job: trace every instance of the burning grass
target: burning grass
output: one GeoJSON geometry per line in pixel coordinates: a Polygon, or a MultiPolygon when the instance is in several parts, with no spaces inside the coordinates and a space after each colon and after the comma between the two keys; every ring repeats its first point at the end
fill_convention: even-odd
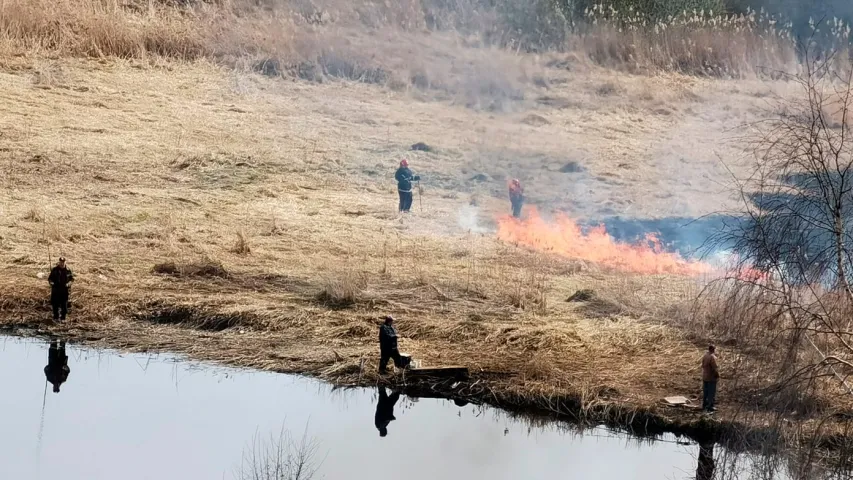
{"type": "Polygon", "coordinates": [[[683,258],[677,253],[666,251],[664,247],[654,233],[647,233],[644,239],[633,244],[617,241],[601,226],[584,231],[578,224],[563,214],[558,214],[551,223],[543,219],[534,208],[529,208],[526,216],[522,221],[506,216],[498,220],[498,238],[504,241],[575,259],[580,259],[620,270],[646,274],[659,274],[663,273],[696,276],[713,272],[712,266],[701,262],[683,258]]]}

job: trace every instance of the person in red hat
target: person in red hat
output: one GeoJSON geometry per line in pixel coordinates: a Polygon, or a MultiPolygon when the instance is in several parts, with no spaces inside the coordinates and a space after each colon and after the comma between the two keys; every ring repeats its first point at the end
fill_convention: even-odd
{"type": "Polygon", "coordinates": [[[409,167],[408,161],[404,158],[400,163],[400,165],[395,174],[395,178],[398,184],[399,202],[399,211],[402,213],[408,213],[411,207],[413,198],[412,187],[412,182],[421,180],[419,176],[413,174],[409,167]]]}
{"type": "Polygon", "coordinates": [[[518,179],[514,179],[510,182],[509,189],[509,195],[512,207],[512,215],[516,218],[520,218],[524,198],[523,189],[518,179]]]}

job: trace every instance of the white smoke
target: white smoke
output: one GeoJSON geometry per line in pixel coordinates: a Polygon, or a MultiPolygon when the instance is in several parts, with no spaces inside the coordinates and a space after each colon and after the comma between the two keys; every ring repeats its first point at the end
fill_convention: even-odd
{"type": "Polygon", "coordinates": [[[465,205],[458,212],[457,220],[459,227],[466,231],[470,231],[472,233],[488,233],[489,229],[479,224],[479,210],[476,206],[470,205],[465,205]]]}
{"type": "Polygon", "coordinates": [[[715,268],[722,271],[734,269],[738,266],[739,258],[737,254],[732,249],[719,249],[708,255],[704,260],[707,263],[711,265],[715,268]]]}

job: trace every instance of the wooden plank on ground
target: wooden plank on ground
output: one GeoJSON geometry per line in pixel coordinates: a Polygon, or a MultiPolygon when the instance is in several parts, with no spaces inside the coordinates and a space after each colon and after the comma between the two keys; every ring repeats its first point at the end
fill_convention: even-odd
{"type": "Polygon", "coordinates": [[[442,366],[440,367],[429,367],[411,368],[405,371],[407,376],[425,376],[442,377],[463,378],[467,378],[469,373],[468,371],[468,367],[462,366],[442,366]]]}

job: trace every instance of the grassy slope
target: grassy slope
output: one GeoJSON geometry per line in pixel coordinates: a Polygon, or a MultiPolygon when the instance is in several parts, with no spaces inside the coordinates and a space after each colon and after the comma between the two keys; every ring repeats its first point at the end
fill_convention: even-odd
{"type": "MultiPolygon", "coordinates": [[[[653,407],[663,395],[697,393],[700,347],[687,341],[684,331],[655,320],[678,309],[698,288],[691,279],[614,273],[575,260],[554,258],[496,242],[491,235],[467,232],[458,223],[459,209],[476,200],[484,227],[506,211],[505,177],[521,176],[534,203],[591,218],[616,212],[644,218],[707,214],[731,203],[724,186],[728,176],[716,156],[721,155],[734,170],[745,168],[739,152],[726,145],[727,129],[759,117],[767,96],[784,87],[751,82],[704,81],[677,76],[634,77],[594,67],[572,57],[526,58],[491,52],[525,96],[493,112],[466,107],[459,99],[423,98],[424,94],[340,81],[313,84],[273,79],[203,64],[5,58],[0,78],[0,164],[2,168],[0,257],[3,323],[32,326],[46,319],[46,284],[36,276],[48,270],[48,255],[66,254],[78,277],[73,326],[51,327],[72,336],[127,348],[167,348],[202,358],[275,370],[313,373],[342,382],[374,381],[377,316],[388,313],[400,317],[402,348],[427,364],[465,363],[495,392],[540,400],[555,396],[580,396],[587,402],[614,401],[633,407],[653,407]],[[398,217],[393,171],[400,155],[410,156],[414,169],[430,179],[412,216],[398,217]],[[192,263],[207,257],[223,262],[229,278],[178,278],[153,274],[152,267],[161,262],[192,263]],[[564,302],[578,288],[591,288],[623,309],[605,320],[594,306],[564,302]],[[353,298],[355,305],[336,309],[316,299],[322,291],[353,298]],[[557,170],[571,159],[586,167],[585,174],[563,174],[557,170]],[[407,153],[408,146],[421,140],[437,148],[435,153],[407,153]],[[235,253],[238,234],[248,238],[250,254],[235,253]],[[471,181],[475,173],[488,173],[493,181],[471,181]],[[167,323],[184,321],[183,327],[153,324],[152,319],[167,323]],[[547,79],[547,86],[534,85],[533,76],[547,79]]],[[[730,400],[723,384],[720,401],[730,400]]]]}

